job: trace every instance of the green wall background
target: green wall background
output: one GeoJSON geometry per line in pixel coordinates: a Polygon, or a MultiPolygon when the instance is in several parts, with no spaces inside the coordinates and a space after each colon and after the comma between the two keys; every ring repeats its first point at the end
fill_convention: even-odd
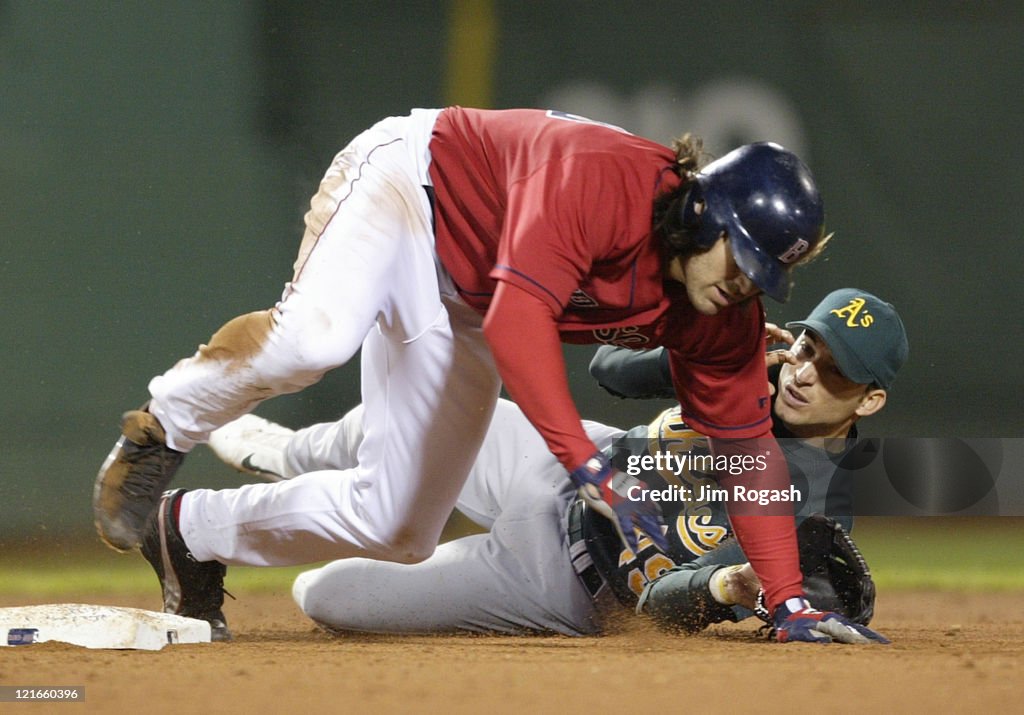
{"type": "MultiPolygon", "coordinates": [[[[818,176],[836,237],[825,258],[800,273],[792,303],[767,307],[776,322],[799,318],[834,286],[853,285],[884,295],[902,310],[911,336],[911,357],[884,413],[864,426],[869,434],[915,436],[1023,436],[1021,198],[1024,194],[1024,86],[1024,8],[1018,3],[907,3],[882,8],[858,3],[628,2],[284,2],[0,1],[0,335],[0,536],[9,539],[90,533],[90,496],[94,474],[117,435],[119,412],[144,402],[148,379],[188,355],[230,316],[274,303],[290,273],[306,203],[330,158],[352,136],[382,116],[488,95],[494,106],[553,106],[614,122],[663,142],[687,129],[701,132],[719,154],[743,141],[774,138],[799,149],[818,176]],[[488,92],[462,94],[446,80],[468,71],[488,92]],[[473,48],[479,52],[452,57],[449,47],[473,48]]],[[[358,401],[357,371],[345,366],[304,394],[272,400],[259,411],[292,426],[335,417],[358,401]]],[[[600,393],[585,376],[590,350],[567,348],[573,387],[584,415],[624,425],[645,420],[659,405],[617,401],[600,393]]],[[[230,486],[240,481],[202,449],[190,457],[178,481],[187,486],[230,486]]]]}

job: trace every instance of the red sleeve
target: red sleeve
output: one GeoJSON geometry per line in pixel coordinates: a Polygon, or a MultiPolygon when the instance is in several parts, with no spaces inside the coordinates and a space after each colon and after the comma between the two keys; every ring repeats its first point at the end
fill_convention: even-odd
{"type": "Polygon", "coordinates": [[[769,612],[788,598],[803,595],[802,579],[792,502],[773,502],[766,506],[736,498],[736,488],[787,490],[791,483],[787,463],[774,436],[768,431],[750,439],[736,440],[709,438],[709,444],[713,454],[730,456],[730,463],[737,463],[745,456],[754,459],[746,462],[757,466],[737,474],[726,474],[719,477],[719,483],[729,491],[730,497],[726,503],[734,534],[743,551],[762,584],[769,612]]]}
{"type": "Polygon", "coordinates": [[[546,303],[533,295],[500,280],[484,321],[484,333],[507,391],[544,438],[550,450],[568,471],[572,471],[584,463],[598,450],[582,428],[580,416],[571,397],[555,316],[546,303]]]}

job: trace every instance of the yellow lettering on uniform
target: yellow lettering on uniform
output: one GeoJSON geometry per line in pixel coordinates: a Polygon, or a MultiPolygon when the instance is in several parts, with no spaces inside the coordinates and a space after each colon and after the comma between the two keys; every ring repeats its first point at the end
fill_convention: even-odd
{"type": "Polygon", "coordinates": [[[652,581],[664,573],[674,568],[676,564],[670,558],[659,552],[653,555],[644,562],[644,570],[647,581],[652,581]]]}
{"type": "MultiPolygon", "coordinates": [[[[637,551],[641,552],[653,544],[653,541],[646,535],[634,529],[634,535],[638,538],[637,551]]],[[[621,567],[634,560],[636,556],[632,550],[624,546],[620,552],[618,565],[621,567]]]]}
{"type": "Polygon", "coordinates": [[[709,506],[701,506],[678,515],[675,526],[676,532],[683,546],[692,553],[699,556],[716,548],[728,533],[727,529],[712,522],[712,512],[709,506]]]}
{"type": "Polygon", "coordinates": [[[643,573],[637,568],[632,569],[627,576],[627,584],[632,592],[639,596],[648,582],[655,579],[677,565],[670,558],[659,552],[655,553],[643,563],[643,573]]]}
{"type": "Polygon", "coordinates": [[[699,544],[697,542],[685,527],[685,525],[681,525],[678,532],[681,542],[688,551],[697,556],[701,556],[708,551],[699,544]]]}
{"type": "Polygon", "coordinates": [[[639,569],[633,569],[628,573],[627,582],[628,586],[631,591],[638,596],[641,594],[646,584],[644,578],[639,569]]]}
{"type": "Polygon", "coordinates": [[[688,526],[701,545],[711,550],[717,547],[727,534],[727,530],[723,527],[713,524],[709,524],[710,516],[690,516],[688,519],[688,526]]]}

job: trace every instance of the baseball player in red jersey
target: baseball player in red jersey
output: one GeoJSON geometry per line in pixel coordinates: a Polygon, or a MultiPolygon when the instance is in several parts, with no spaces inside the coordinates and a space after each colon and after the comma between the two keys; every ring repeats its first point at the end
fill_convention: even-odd
{"type": "MultiPolygon", "coordinates": [[[[743,146],[699,171],[693,146],[682,141],[674,150],[578,116],[538,110],[485,111],[452,107],[385,119],[356,138],[335,159],[312,200],[293,278],[275,307],[232,319],[195,353],[150,382],[146,408],[125,413],[120,437],[97,476],[93,504],[98,530],[107,544],[124,551],[140,546],[162,582],[166,610],[211,621],[217,638],[230,637],[221,610],[226,564],[283,565],[357,556],[410,563],[430,556],[486,432],[502,382],[591,505],[616,523],[625,541],[635,546],[637,530],[664,544],[656,502],[631,498],[645,485],[613,468],[584,432],[569,392],[559,341],[669,348],[675,388],[686,420],[711,438],[712,448],[725,456],[763,456],[766,468],[734,477],[737,482],[782,489],[789,483],[786,465],[771,436],[760,293],[785,301],[789,291],[789,269],[825,245],[823,205],[810,172],[792,153],[770,143],[743,146]],[[364,434],[356,468],[309,473],[291,481],[225,490],[164,491],[189,449],[271,396],[302,390],[361,350],[364,434]]],[[[810,640],[815,615],[805,610],[792,516],[731,513],[734,530],[775,611],[781,638],[810,640]]]]}

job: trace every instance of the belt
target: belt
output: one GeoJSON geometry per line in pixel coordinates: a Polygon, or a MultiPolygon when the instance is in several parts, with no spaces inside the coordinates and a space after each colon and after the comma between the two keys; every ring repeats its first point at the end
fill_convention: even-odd
{"type": "Polygon", "coordinates": [[[573,567],[585,589],[592,598],[596,598],[604,586],[604,581],[588,552],[584,537],[583,522],[583,517],[585,510],[585,504],[582,499],[576,498],[569,508],[567,518],[567,530],[570,555],[573,567]]]}
{"type": "Polygon", "coordinates": [[[429,185],[423,185],[422,187],[426,195],[430,208],[432,228],[436,230],[436,226],[434,224],[434,216],[436,205],[436,193],[434,187],[429,185]]]}

